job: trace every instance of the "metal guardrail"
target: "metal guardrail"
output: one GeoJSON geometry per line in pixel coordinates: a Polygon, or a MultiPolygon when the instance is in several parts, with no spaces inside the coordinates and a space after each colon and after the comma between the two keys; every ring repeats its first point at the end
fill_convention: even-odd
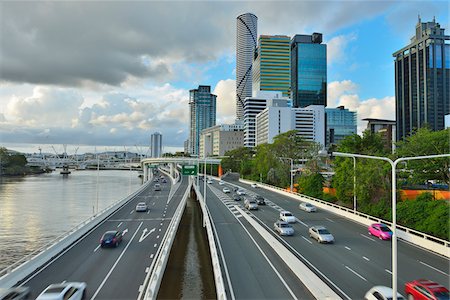
{"type": "MultiPolygon", "coordinates": [[[[249,184],[255,183],[262,187],[266,188],[285,195],[290,196],[297,200],[302,201],[307,200],[315,202],[315,204],[321,204],[320,207],[324,208],[328,208],[334,212],[342,215],[354,221],[368,225],[374,222],[383,223],[392,226],[392,222],[379,218],[365,214],[360,212],[356,212],[352,209],[337,205],[323,200],[298,193],[289,192],[281,188],[263,183],[248,180],[240,178],[239,181],[249,184]],[[300,199],[296,199],[296,197],[300,197],[300,199]]],[[[398,232],[397,233],[399,238],[445,256],[450,258],[450,242],[401,225],[397,225],[398,232]],[[441,247],[436,247],[440,245],[441,247]]]]}
{"type": "Polygon", "coordinates": [[[201,206],[204,221],[204,225],[206,228],[209,245],[212,263],[216,290],[217,299],[221,300],[225,300],[227,299],[224,282],[217,249],[216,240],[212,226],[211,217],[208,209],[205,204],[203,196],[200,192],[195,184],[193,184],[196,193],[201,206]]]}

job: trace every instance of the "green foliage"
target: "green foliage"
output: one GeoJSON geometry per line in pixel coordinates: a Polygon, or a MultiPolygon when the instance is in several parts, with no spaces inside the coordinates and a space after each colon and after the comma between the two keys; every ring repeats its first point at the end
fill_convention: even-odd
{"type": "Polygon", "coordinates": [[[300,193],[313,197],[318,198],[323,198],[323,184],[324,180],[323,176],[319,173],[315,173],[308,175],[301,176],[298,182],[299,188],[300,193]]]}
{"type": "MultiPolygon", "coordinates": [[[[233,150],[227,151],[225,154],[226,157],[222,159],[221,164],[224,170],[231,170],[234,172],[238,172],[243,173],[242,167],[243,169],[245,162],[249,160],[252,156],[254,152],[250,149],[245,147],[241,147],[233,150]]],[[[248,173],[248,170],[247,172],[244,173],[248,173]]]]}
{"type": "MultiPolygon", "coordinates": [[[[397,155],[400,157],[407,157],[442,154],[448,154],[450,149],[450,128],[439,131],[432,131],[427,128],[421,128],[413,135],[408,137],[404,140],[397,143],[397,155]]],[[[424,183],[430,180],[438,180],[450,185],[450,175],[448,171],[450,167],[450,160],[447,156],[446,158],[430,159],[416,160],[408,161],[406,168],[413,171],[408,173],[408,181],[412,183],[424,183]]]]}
{"type": "Polygon", "coordinates": [[[0,147],[0,175],[22,175],[29,170],[26,166],[27,162],[26,158],[23,154],[13,153],[9,153],[6,148],[0,147]]]}

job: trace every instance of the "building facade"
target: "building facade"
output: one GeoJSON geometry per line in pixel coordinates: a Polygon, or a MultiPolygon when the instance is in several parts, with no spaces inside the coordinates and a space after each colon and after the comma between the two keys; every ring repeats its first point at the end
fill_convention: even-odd
{"type": "Polygon", "coordinates": [[[255,49],[257,45],[257,18],[254,14],[246,13],[238,16],[236,20],[237,24],[236,39],[236,118],[240,121],[243,117],[243,112],[244,98],[252,96],[252,62],[255,49]]]}
{"type": "Polygon", "coordinates": [[[200,138],[200,143],[199,156],[202,157],[219,156],[223,156],[228,151],[239,148],[243,146],[244,137],[243,124],[238,122],[237,124],[226,124],[218,125],[202,130],[200,138]]]}
{"type": "Polygon", "coordinates": [[[326,44],[322,44],[322,33],[314,33],[311,35],[295,35],[291,41],[291,96],[294,107],[305,107],[311,105],[327,105],[327,51],[326,44]]]}
{"type": "Polygon", "coordinates": [[[396,127],[396,121],[392,120],[377,119],[371,118],[366,118],[362,121],[368,121],[367,128],[372,133],[380,133],[385,149],[394,151],[395,149],[396,127]]]}
{"type": "Polygon", "coordinates": [[[426,126],[433,130],[444,130],[444,115],[449,114],[450,100],[450,46],[449,42],[450,36],[444,34],[444,29],[434,20],[430,22],[422,22],[419,16],[415,35],[411,39],[410,44],[394,53],[395,63],[395,85],[396,107],[396,139],[401,140],[410,135],[417,129],[426,126]]]}
{"type": "Polygon", "coordinates": [[[156,132],[151,135],[151,157],[154,158],[158,158],[162,156],[162,134],[158,132],[156,132]]]}
{"type": "Polygon", "coordinates": [[[350,135],[357,134],[357,115],[355,111],[350,111],[343,106],[340,106],[336,108],[325,108],[326,120],[326,147],[330,144],[338,144],[341,140],[350,135]]]}
{"type": "Polygon", "coordinates": [[[189,153],[195,155],[199,155],[199,144],[200,134],[203,129],[214,126],[216,123],[216,101],[217,95],[211,94],[211,90],[210,86],[204,86],[200,85],[197,89],[190,90],[189,104],[190,110],[190,125],[189,148],[189,153]]]}
{"type": "Polygon", "coordinates": [[[258,45],[254,53],[252,69],[252,85],[253,95],[256,95],[260,91],[278,91],[282,92],[283,97],[290,97],[290,43],[290,37],[281,35],[261,35],[258,40],[258,45]]]}

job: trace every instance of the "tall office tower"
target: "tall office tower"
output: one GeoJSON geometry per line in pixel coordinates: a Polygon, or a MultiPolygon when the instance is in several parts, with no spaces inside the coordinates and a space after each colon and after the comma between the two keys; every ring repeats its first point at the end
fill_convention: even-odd
{"type": "Polygon", "coordinates": [[[332,143],[337,144],[343,139],[347,136],[352,135],[357,133],[357,125],[356,121],[357,115],[355,111],[350,111],[343,106],[340,106],[336,108],[325,108],[326,120],[326,146],[332,143]]]}
{"type": "Polygon", "coordinates": [[[426,124],[433,130],[444,130],[444,115],[449,114],[450,98],[450,45],[448,41],[450,36],[444,34],[444,29],[435,21],[422,23],[420,17],[416,26],[416,34],[411,39],[411,43],[393,54],[395,58],[395,83],[396,105],[396,140],[400,140],[412,134],[415,129],[422,127],[426,124]]]}
{"type": "Polygon", "coordinates": [[[190,90],[189,107],[190,105],[190,128],[189,147],[189,151],[191,154],[198,155],[199,153],[199,146],[200,134],[203,129],[214,126],[216,123],[216,100],[217,96],[210,93],[211,89],[210,86],[204,86],[200,85],[198,89],[194,89],[190,90]]]}
{"type": "Polygon", "coordinates": [[[291,97],[293,101],[293,107],[305,107],[311,105],[327,105],[327,51],[326,44],[322,44],[322,33],[314,33],[311,35],[295,35],[291,41],[291,97]]]}
{"type": "Polygon", "coordinates": [[[252,89],[254,96],[260,91],[281,91],[284,97],[290,97],[290,37],[281,35],[276,35],[272,36],[268,35],[261,35],[258,40],[258,45],[255,51],[252,67],[252,89]]]}
{"type": "Polygon", "coordinates": [[[257,18],[254,14],[248,13],[238,15],[237,20],[236,45],[236,116],[239,121],[243,118],[243,102],[246,97],[252,97],[252,61],[257,42],[257,18]]]}
{"type": "Polygon", "coordinates": [[[151,135],[151,157],[153,158],[157,158],[162,156],[162,137],[161,133],[157,132],[156,132],[151,135]]]}

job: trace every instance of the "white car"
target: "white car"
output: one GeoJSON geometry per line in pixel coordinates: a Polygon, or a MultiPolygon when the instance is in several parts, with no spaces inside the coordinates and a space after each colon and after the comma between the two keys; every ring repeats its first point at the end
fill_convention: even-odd
{"type": "Polygon", "coordinates": [[[242,196],[242,195],[246,195],[246,191],[242,189],[239,189],[235,192],[239,195],[242,196]]]}
{"type": "Polygon", "coordinates": [[[309,235],[310,237],[315,239],[320,243],[334,243],[334,238],[332,234],[323,226],[313,226],[309,228],[309,235]]]}
{"type": "Polygon", "coordinates": [[[294,230],[290,224],[284,221],[278,221],[274,223],[274,230],[279,233],[278,234],[283,236],[285,235],[290,236],[294,234],[294,230]]]}
{"type": "Polygon", "coordinates": [[[259,186],[255,183],[254,183],[252,184],[251,185],[252,188],[256,188],[259,186]]]}
{"type": "Polygon", "coordinates": [[[291,212],[287,211],[281,211],[279,217],[280,220],[289,223],[295,223],[296,221],[295,215],[294,217],[291,212]]]}
{"type": "Polygon", "coordinates": [[[228,187],[224,187],[222,191],[224,192],[222,193],[230,193],[231,191],[228,187]]]}
{"type": "MultiPolygon", "coordinates": [[[[365,294],[364,299],[369,300],[378,300],[382,299],[387,300],[391,300],[393,295],[393,291],[392,288],[384,286],[374,286],[365,294]]],[[[397,292],[397,299],[400,300],[404,300],[404,298],[401,294],[397,292]]]]}
{"type": "Polygon", "coordinates": [[[36,299],[37,300],[80,300],[84,298],[87,284],[84,282],[62,282],[64,283],[53,284],[49,285],[36,299]]]}
{"type": "Polygon", "coordinates": [[[305,211],[308,212],[316,212],[317,210],[317,208],[313,205],[309,203],[305,202],[304,202],[299,205],[299,207],[300,209],[305,211]]]}
{"type": "Polygon", "coordinates": [[[208,179],[207,182],[208,184],[212,184],[214,182],[212,180],[208,179]]]}
{"type": "Polygon", "coordinates": [[[139,202],[136,206],[136,212],[147,212],[148,208],[147,204],[144,202],[139,202]]]}
{"type": "Polygon", "coordinates": [[[219,185],[224,185],[225,183],[225,182],[221,180],[220,182],[219,180],[219,185]]]}
{"type": "Polygon", "coordinates": [[[258,205],[256,201],[252,199],[246,199],[244,202],[244,207],[248,210],[258,210],[258,205]]]}

